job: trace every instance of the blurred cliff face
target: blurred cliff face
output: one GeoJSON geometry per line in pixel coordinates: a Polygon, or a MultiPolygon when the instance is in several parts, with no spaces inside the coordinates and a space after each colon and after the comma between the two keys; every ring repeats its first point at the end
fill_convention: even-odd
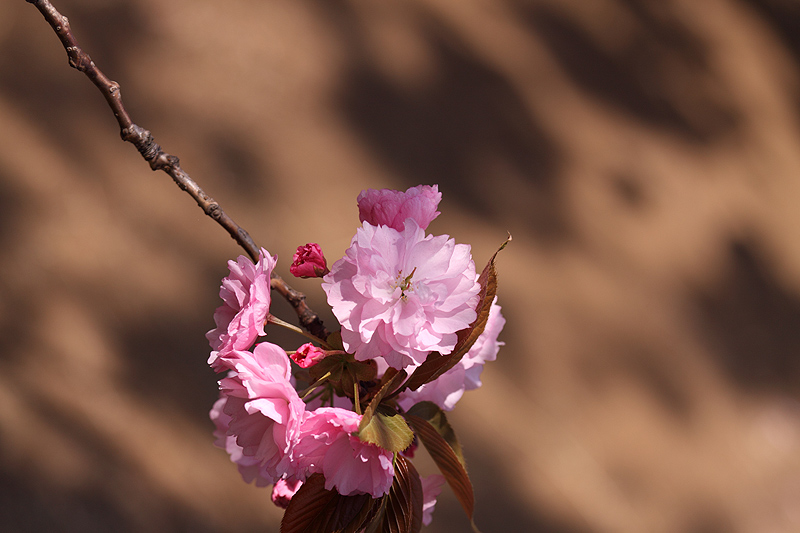
{"type": "MultiPolygon", "coordinates": [[[[800,525],[800,238],[800,127],[800,7],[786,0],[669,1],[595,0],[235,1],[63,0],[56,3],[95,62],[118,83],[130,113],[261,244],[279,256],[278,271],[286,279],[293,249],[309,241],[319,242],[331,262],[342,254],[358,223],[355,199],[360,189],[438,183],[444,198],[432,230],[472,244],[476,262],[485,262],[510,231],[515,239],[499,258],[500,301],[508,320],[499,359],[483,373],[484,388],[467,394],[451,419],[462,440],[476,491],[476,519],[483,531],[675,532],[796,531],[800,525]]],[[[226,261],[241,252],[165,175],[152,173],[133,148],[119,141],[115,122],[96,88],[68,66],[63,48],[34,7],[20,1],[0,4],[0,327],[4,335],[0,383],[0,522],[10,531],[243,531],[276,529],[280,516],[265,490],[243,484],[224,452],[213,447],[208,412],[216,396],[216,376],[206,367],[208,331],[226,261]]],[[[428,531],[461,531],[467,525],[447,488],[428,531]]],[[[296,280],[315,310],[326,307],[317,281],[296,280]]],[[[288,306],[276,304],[276,314],[292,319],[288,306]]],[[[286,345],[303,340],[269,333],[286,345]]]]}

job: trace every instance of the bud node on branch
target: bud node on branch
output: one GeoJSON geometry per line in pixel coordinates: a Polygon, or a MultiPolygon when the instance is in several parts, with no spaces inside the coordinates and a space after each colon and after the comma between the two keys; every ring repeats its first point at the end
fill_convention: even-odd
{"type": "MultiPolygon", "coordinates": [[[[156,153],[150,164],[151,168],[154,170],[161,170],[171,175],[176,172],[181,171],[183,176],[181,177],[179,185],[183,184],[188,186],[183,178],[186,174],[180,168],[180,161],[178,157],[173,155],[168,154],[162,151],[160,146],[154,142],[150,149],[156,153]]],[[[187,190],[186,186],[182,186],[182,190],[187,190]]],[[[174,175],[172,179],[176,179],[174,175]]]]}
{"type": "Polygon", "coordinates": [[[238,233],[240,238],[243,242],[252,241],[252,239],[248,233],[247,231],[242,228],[239,228],[238,233]]]}

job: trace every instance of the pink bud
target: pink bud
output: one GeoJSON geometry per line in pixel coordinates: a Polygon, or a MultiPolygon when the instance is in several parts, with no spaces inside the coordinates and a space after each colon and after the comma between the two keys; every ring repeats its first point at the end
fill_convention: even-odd
{"type": "Polygon", "coordinates": [[[315,243],[310,243],[303,246],[298,247],[293,257],[293,262],[290,268],[290,273],[297,277],[306,278],[321,277],[329,272],[325,258],[319,245],[315,243]]]}
{"type": "Polygon", "coordinates": [[[308,368],[313,366],[326,357],[326,352],[310,343],[306,343],[299,348],[296,352],[290,355],[290,358],[302,368],[308,368]]]}
{"type": "Polygon", "coordinates": [[[284,479],[278,479],[274,485],[271,497],[273,502],[275,505],[284,509],[288,508],[290,501],[302,485],[302,481],[288,481],[284,479]]]}

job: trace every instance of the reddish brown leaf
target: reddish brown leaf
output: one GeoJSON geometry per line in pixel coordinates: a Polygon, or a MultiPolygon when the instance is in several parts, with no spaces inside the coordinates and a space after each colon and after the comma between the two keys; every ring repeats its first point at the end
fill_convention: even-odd
{"type": "Polygon", "coordinates": [[[430,352],[423,363],[415,369],[411,376],[400,390],[407,388],[414,390],[418,389],[422,385],[431,381],[437,376],[442,367],[448,363],[449,355],[442,355],[437,352],[430,352]]]}
{"type": "Polygon", "coordinates": [[[418,533],[422,526],[422,512],[423,498],[421,480],[411,461],[397,454],[395,462],[395,479],[385,500],[380,511],[373,522],[365,529],[366,533],[418,533]]]}
{"type": "Polygon", "coordinates": [[[468,517],[472,520],[474,509],[474,497],[472,485],[464,466],[449,444],[429,422],[418,416],[406,413],[405,417],[421,441],[447,481],[468,517]]]}
{"type": "Polygon", "coordinates": [[[413,373],[402,388],[418,389],[421,385],[432,381],[457,364],[473,345],[479,336],[483,333],[488,319],[489,311],[496,295],[497,289],[497,273],[495,267],[495,260],[498,254],[511,240],[511,236],[500,246],[484,268],[478,280],[481,288],[479,294],[479,302],[476,308],[477,317],[473,323],[467,328],[458,332],[458,339],[455,347],[451,353],[442,355],[437,352],[431,352],[423,363],[413,373]]]}
{"type": "Polygon", "coordinates": [[[408,479],[408,484],[411,513],[411,524],[410,533],[418,533],[422,527],[422,523],[423,491],[420,477],[412,462],[404,457],[398,455],[398,464],[402,463],[407,472],[402,475],[408,479]]]}
{"type": "Polygon", "coordinates": [[[362,527],[376,501],[369,495],[342,496],[335,491],[329,491],[324,488],[325,478],[320,474],[315,474],[308,478],[301,488],[293,497],[284,515],[280,529],[281,533],[340,533],[347,532],[354,533],[362,527]]]}
{"type": "Polygon", "coordinates": [[[445,440],[450,446],[462,464],[466,469],[466,464],[464,459],[462,450],[459,442],[452,427],[449,423],[443,410],[432,402],[424,401],[416,404],[409,409],[408,413],[422,418],[428,422],[445,440]]]}
{"type": "Polygon", "coordinates": [[[388,506],[388,494],[381,499],[377,512],[371,521],[367,522],[363,533],[382,533],[384,524],[386,510],[388,506]]]}

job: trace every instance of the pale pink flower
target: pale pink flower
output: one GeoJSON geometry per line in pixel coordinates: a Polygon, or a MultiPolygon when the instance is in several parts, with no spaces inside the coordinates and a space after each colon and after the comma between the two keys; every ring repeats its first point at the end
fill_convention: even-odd
{"type": "Polygon", "coordinates": [[[416,390],[406,389],[398,398],[398,404],[404,409],[408,409],[415,404],[424,401],[429,401],[434,403],[444,410],[451,411],[462,396],[465,391],[466,373],[464,366],[460,362],[433,381],[425,384],[416,390]]]}
{"type": "Polygon", "coordinates": [[[430,186],[420,185],[409,189],[404,192],[388,189],[375,190],[369,189],[362,191],[357,198],[360,220],[374,226],[383,225],[402,231],[406,220],[411,218],[424,230],[440,213],[436,210],[441,198],[437,185],[430,186]]]}
{"type": "Polygon", "coordinates": [[[382,356],[390,366],[398,369],[421,364],[430,352],[450,353],[456,344],[456,332],[467,327],[475,318],[480,288],[468,245],[457,244],[446,236],[426,236],[414,219],[408,219],[402,232],[387,226],[372,226],[366,222],[359,228],[343,258],[336,262],[322,285],[334,313],[342,327],[341,333],[345,348],[361,361],[382,356]]]}
{"type": "Polygon", "coordinates": [[[290,273],[296,277],[305,278],[322,277],[329,272],[326,260],[319,245],[315,243],[310,243],[305,245],[298,247],[293,257],[293,261],[290,267],[290,273]]]}
{"type": "Polygon", "coordinates": [[[394,479],[393,454],[387,450],[364,442],[352,434],[357,430],[362,416],[348,410],[337,408],[320,408],[309,413],[301,428],[301,434],[295,449],[298,460],[308,475],[315,473],[322,473],[325,479],[325,488],[329,490],[336,489],[341,495],[369,494],[376,498],[388,493],[394,479]]]}
{"type": "Polygon", "coordinates": [[[275,505],[284,509],[288,508],[288,506],[292,498],[302,486],[303,482],[300,480],[287,480],[282,478],[276,481],[272,492],[271,499],[275,505]]]}
{"type": "Polygon", "coordinates": [[[435,380],[423,385],[417,390],[406,389],[399,395],[397,400],[400,406],[407,410],[416,403],[423,401],[431,401],[443,409],[449,411],[453,409],[466,390],[472,390],[481,386],[480,376],[485,362],[495,360],[499,349],[504,343],[497,340],[505,322],[500,306],[493,302],[489,314],[485,329],[470,349],[457,364],[435,380]]]}
{"type": "Polygon", "coordinates": [[[305,406],[292,385],[289,360],[285,352],[278,346],[268,343],[258,344],[253,352],[239,352],[237,358],[232,361],[233,371],[220,381],[220,389],[224,400],[218,410],[215,422],[227,426],[226,436],[234,436],[238,461],[235,457],[227,437],[224,444],[235,462],[246,468],[251,477],[267,483],[274,483],[278,478],[296,475],[297,465],[293,455],[293,448],[299,436],[299,430],[305,416],[305,406]],[[220,415],[225,415],[227,419],[221,420],[220,415]]]}
{"type": "Polygon", "coordinates": [[[429,525],[432,521],[432,515],[439,495],[446,480],[443,475],[434,474],[422,478],[421,481],[423,493],[423,508],[422,506],[423,515],[422,519],[423,525],[429,525]]]}
{"type": "Polygon", "coordinates": [[[218,372],[229,368],[221,358],[231,350],[245,350],[251,347],[259,335],[265,335],[264,324],[268,314],[271,301],[270,296],[270,276],[277,260],[262,248],[256,265],[246,256],[239,256],[238,261],[228,261],[230,275],[222,280],[219,294],[224,303],[214,313],[216,328],[208,332],[206,336],[213,351],[208,363],[218,372]]]}
{"type": "Polygon", "coordinates": [[[501,306],[497,305],[497,297],[495,297],[491,305],[485,329],[470,349],[464,356],[461,362],[466,370],[466,390],[474,390],[481,386],[480,376],[485,362],[496,360],[499,349],[506,343],[497,340],[505,325],[506,321],[501,312],[501,306]]]}
{"type": "Polygon", "coordinates": [[[326,352],[310,343],[306,343],[298,348],[295,353],[291,354],[290,358],[302,368],[308,368],[313,366],[326,357],[326,352]]]}

